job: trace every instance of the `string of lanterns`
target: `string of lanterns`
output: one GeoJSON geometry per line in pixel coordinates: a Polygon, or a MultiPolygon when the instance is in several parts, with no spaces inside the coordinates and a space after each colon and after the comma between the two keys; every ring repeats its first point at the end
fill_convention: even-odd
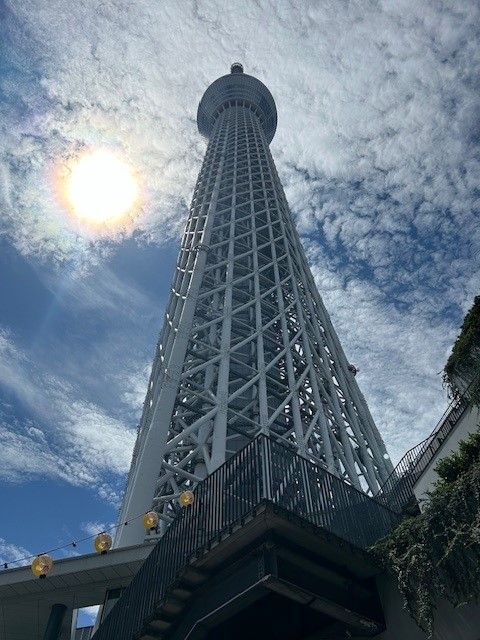
{"type": "MultiPolygon", "coordinates": [[[[111,535],[107,531],[103,531],[94,536],[89,536],[80,540],[69,543],[46,552],[33,556],[28,556],[4,563],[4,569],[8,569],[8,564],[15,564],[29,559],[33,557],[31,564],[31,570],[34,576],[39,578],[44,579],[52,569],[54,562],[49,553],[70,547],[75,547],[80,543],[84,542],[93,538],[93,544],[95,551],[99,554],[106,554],[111,548],[113,543],[111,535]]],[[[109,531],[115,530],[122,526],[125,526],[142,517],[142,523],[145,529],[150,532],[157,530],[159,522],[159,516],[156,511],[150,510],[123,523],[111,527],[109,531]]],[[[179,503],[182,508],[189,507],[194,504],[194,493],[189,490],[181,492],[178,498],[179,503]]]]}

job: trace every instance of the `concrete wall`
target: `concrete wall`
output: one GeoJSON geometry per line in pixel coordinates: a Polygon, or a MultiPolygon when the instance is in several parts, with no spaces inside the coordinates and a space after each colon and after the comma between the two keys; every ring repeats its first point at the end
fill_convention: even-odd
{"type": "MultiPolygon", "coordinates": [[[[376,640],[427,640],[427,636],[415,623],[403,606],[403,599],[393,579],[384,575],[378,579],[377,583],[386,623],[387,630],[379,635],[375,636],[376,640]]],[[[441,600],[438,604],[432,640],[480,640],[480,604],[469,604],[454,608],[449,602],[441,600]]]]}
{"type": "MultiPolygon", "coordinates": [[[[426,634],[417,626],[404,607],[404,602],[394,579],[386,575],[382,575],[376,580],[387,627],[386,631],[375,637],[379,640],[427,640],[426,634]]],[[[480,640],[480,604],[468,604],[455,608],[448,601],[440,600],[438,603],[432,640],[480,640]]],[[[472,433],[479,430],[480,422],[480,407],[467,410],[460,419],[455,428],[445,440],[433,459],[414,487],[414,493],[422,509],[422,502],[438,478],[434,468],[439,461],[458,449],[458,443],[472,433]]]]}
{"type": "Polygon", "coordinates": [[[456,426],[445,440],[440,448],[422,475],[414,486],[414,492],[416,497],[420,504],[422,510],[422,503],[426,497],[427,491],[431,490],[438,477],[434,469],[438,462],[442,459],[458,449],[458,445],[459,441],[465,439],[469,434],[478,430],[480,423],[480,408],[476,407],[467,410],[462,416],[456,426]]]}

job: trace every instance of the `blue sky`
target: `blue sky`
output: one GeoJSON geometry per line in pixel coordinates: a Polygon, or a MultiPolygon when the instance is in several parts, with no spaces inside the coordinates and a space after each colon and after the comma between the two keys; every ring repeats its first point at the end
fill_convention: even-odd
{"type": "Polygon", "coordinates": [[[4,513],[0,529],[1,562],[80,538],[114,522],[129,460],[187,207],[206,144],[196,132],[196,108],[204,89],[236,60],[268,85],[277,102],[279,124],[272,150],[316,279],[348,356],[360,369],[359,382],[394,460],[429,433],[447,404],[439,375],[464,315],[479,288],[479,94],[478,4],[431,1],[263,3],[185,2],[82,2],[4,1],[0,34],[0,421],[0,489],[4,513]],[[100,145],[115,150],[134,167],[142,183],[142,207],[128,224],[103,237],[81,227],[65,214],[53,185],[53,173],[81,152],[100,145]]]}

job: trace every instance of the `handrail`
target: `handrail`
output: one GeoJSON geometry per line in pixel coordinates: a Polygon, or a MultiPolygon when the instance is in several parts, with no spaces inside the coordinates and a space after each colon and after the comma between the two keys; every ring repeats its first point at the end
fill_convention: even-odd
{"type": "Polygon", "coordinates": [[[413,489],[416,482],[434,458],[444,441],[452,432],[468,406],[465,394],[459,398],[453,400],[449,405],[434,429],[429,436],[406,452],[377,493],[375,497],[397,512],[401,512],[410,501],[414,495],[413,489]]]}
{"type": "Polygon", "coordinates": [[[194,505],[180,511],[153,549],[132,581],[93,636],[94,640],[132,640],[152,618],[168,591],[192,557],[212,541],[229,532],[259,505],[265,502],[273,503],[314,525],[329,532],[359,548],[367,549],[384,536],[399,522],[399,516],[384,505],[268,436],[259,435],[196,486],[194,505]]]}

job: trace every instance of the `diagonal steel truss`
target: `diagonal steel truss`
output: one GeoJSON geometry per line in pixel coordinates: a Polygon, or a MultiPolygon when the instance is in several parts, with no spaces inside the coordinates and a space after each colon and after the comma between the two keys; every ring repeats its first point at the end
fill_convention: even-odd
{"type": "MultiPolygon", "coordinates": [[[[158,342],[121,515],[124,520],[153,504],[164,524],[172,521],[180,492],[196,484],[259,433],[270,434],[294,447],[302,455],[316,461],[359,489],[374,493],[393,469],[383,442],[355,380],[355,368],[348,363],[310,272],[269,148],[261,116],[255,105],[245,100],[232,100],[216,115],[203,165],[196,186],[176,269],[163,328],[158,342]]],[[[123,545],[134,540],[124,533],[123,545]]]]}

